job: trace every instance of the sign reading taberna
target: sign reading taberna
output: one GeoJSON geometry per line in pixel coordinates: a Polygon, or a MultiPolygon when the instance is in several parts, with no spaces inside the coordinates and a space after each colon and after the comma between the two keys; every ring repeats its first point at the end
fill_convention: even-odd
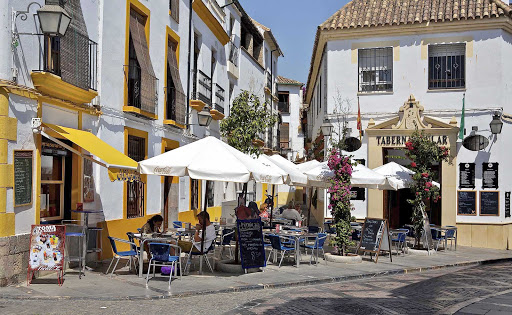
{"type": "Polygon", "coordinates": [[[239,247],[242,265],[242,269],[266,267],[265,250],[263,240],[262,225],[261,218],[256,219],[246,220],[237,220],[238,235],[239,241],[239,247]]]}
{"type": "MultiPolygon", "coordinates": [[[[390,145],[405,145],[405,143],[409,140],[409,136],[376,136],[377,141],[377,145],[381,146],[390,145]]],[[[437,136],[429,136],[428,137],[432,142],[437,144],[440,145],[447,145],[448,143],[448,136],[446,135],[441,135],[437,136]]]]}

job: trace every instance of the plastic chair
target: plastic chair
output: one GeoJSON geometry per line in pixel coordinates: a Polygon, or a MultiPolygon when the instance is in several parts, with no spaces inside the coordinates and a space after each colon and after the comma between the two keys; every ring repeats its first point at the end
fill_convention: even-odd
{"type": "Polygon", "coordinates": [[[331,226],[332,222],[333,221],[325,221],[324,224],[324,232],[330,234],[334,234],[336,233],[335,228],[336,227],[331,226]]]}
{"type": "Polygon", "coordinates": [[[401,250],[403,255],[405,255],[405,244],[407,232],[408,230],[407,231],[403,230],[401,230],[398,232],[392,233],[391,241],[393,245],[394,244],[398,255],[399,250],[401,250]]]}
{"type": "Polygon", "coordinates": [[[183,222],[181,221],[173,221],[172,224],[173,224],[173,228],[182,228],[183,226],[183,222]]]}
{"type": "MultiPolygon", "coordinates": [[[[200,250],[196,251],[194,251],[195,245],[198,245],[199,249],[200,248],[201,244],[201,242],[192,242],[192,246],[188,254],[185,272],[189,272],[190,266],[190,260],[191,260],[193,256],[200,256],[201,261],[204,257],[208,266],[212,273],[213,273],[214,265],[215,261],[212,256],[213,264],[213,268],[208,258],[208,254],[211,252],[214,256],[215,246],[215,239],[211,239],[211,240],[206,239],[204,243],[207,243],[211,241],[211,246],[207,249],[201,253],[200,250]]],[[[200,265],[200,274],[202,274],[202,262],[200,265]]]]}
{"type": "Polygon", "coordinates": [[[235,234],[235,230],[229,229],[223,229],[221,234],[220,241],[215,241],[216,245],[221,246],[221,250],[220,257],[222,258],[223,253],[226,246],[228,247],[229,253],[229,257],[232,258],[233,256],[231,246],[231,242],[233,239],[235,234]]]}
{"type": "MultiPolygon", "coordinates": [[[[174,277],[177,277],[177,265],[179,262],[180,274],[180,280],[182,276],[181,261],[181,248],[176,245],[165,243],[149,243],[149,250],[151,254],[151,260],[150,258],[146,279],[146,286],[148,286],[149,278],[151,267],[153,267],[153,277],[155,277],[155,273],[156,266],[167,266],[170,264],[174,271],[174,277]],[[170,252],[171,248],[175,248],[175,254],[178,253],[178,255],[171,255],[170,252]]],[[[169,275],[169,289],[171,285],[172,275],[172,271],[169,275]]]]}
{"type": "Polygon", "coordinates": [[[446,226],[446,228],[448,228],[445,232],[445,247],[447,244],[448,239],[450,242],[450,248],[451,250],[453,246],[453,242],[455,242],[455,251],[457,247],[457,242],[456,237],[457,227],[455,226],[446,226]]]}
{"type": "Polygon", "coordinates": [[[131,249],[135,251],[139,254],[140,252],[140,246],[137,246],[135,242],[135,240],[134,233],[130,232],[126,232],[129,242],[133,243],[133,245],[131,245],[131,249]]]}
{"type": "Polygon", "coordinates": [[[315,257],[315,265],[319,264],[318,263],[318,253],[321,249],[324,256],[324,259],[327,265],[327,261],[325,258],[325,253],[323,247],[328,234],[324,233],[319,233],[315,239],[315,240],[314,244],[301,244],[300,246],[306,250],[306,255],[307,253],[307,249],[310,249],[311,251],[310,265],[311,265],[313,258],[314,257],[315,257]],[[315,250],[316,251],[316,255],[315,256],[314,255],[315,250]]]}
{"type": "MultiPolygon", "coordinates": [[[[275,256],[277,253],[281,253],[281,258],[279,264],[279,268],[280,268],[285,255],[296,251],[295,247],[290,247],[285,245],[281,243],[281,239],[286,240],[290,240],[294,241],[295,240],[288,237],[273,234],[269,236],[271,242],[272,250],[275,256]]],[[[267,262],[267,264],[269,260],[271,256],[271,255],[268,256],[267,262]]]]}
{"type": "Polygon", "coordinates": [[[116,242],[124,243],[128,244],[132,246],[136,246],[136,244],[132,242],[125,240],[117,238],[111,237],[109,236],[108,238],[110,242],[114,255],[105,274],[108,274],[108,272],[113,263],[114,259],[117,259],[116,263],[113,268],[110,275],[111,278],[117,266],[119,261],[121,258],[128,259],[129,259],[130,269],[131,271],[132,265],[132,261],[133,259],[138,257],[138,252],[132,249],[128,251],[122,251],[118,252],[116,244],[116,242]]]}
{"type": "Polygon", "coordinates": [[[432,228],[431,230],[432,240],[437,243],[436,244],[435,250],[438,251],[439,245],[440,243],[444,243],[445,241],[445,236],[443,235],[441,230],[434,228],[432,228]]]}
{"type": "Polygon", "coordinates": [[[84,271],[85,267],[86,239],[86,226],[81,224],[81,221],[77,220],[63,220],[62,222],[66,227],[66,231],[65,235],[66,237],[67,251],[67,255],[65,255],[64,260],[66,262],[78,262],[79,270],[79,279],[81,279],[82,275],[85,275],[84,271]],[[68,246],[71,244],[71,240],[76,238],[78,242],[78,255],[76,256],[70,255],[69,253],[73,248],[72,246],[68,246]]]}

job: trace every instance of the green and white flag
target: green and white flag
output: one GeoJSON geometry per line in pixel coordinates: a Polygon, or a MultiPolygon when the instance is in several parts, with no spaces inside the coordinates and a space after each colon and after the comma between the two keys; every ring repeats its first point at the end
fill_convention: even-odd
{"type": "Polygon", "coordinates": [[[463,103],[461,119],[460,125],[459,138],[459,139],[463,140],[464,139],[465,121],[465,93],[463,96],[463,103]]]}

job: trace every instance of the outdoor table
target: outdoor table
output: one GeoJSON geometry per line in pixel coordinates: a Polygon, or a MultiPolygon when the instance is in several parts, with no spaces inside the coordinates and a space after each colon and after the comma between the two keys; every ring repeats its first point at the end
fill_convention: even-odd
{"type": "MultiPolygon", "coordinates": [[[[315,238],[319,235],[316,233],[302,233],[290,231],[285,230],[278,233],[277,232],[278,235],[293,238],[295,243],[295,253],[296,267],[299,267],[301,257],[300,250],[300,242],[303,238],[305,241],[309,238],[315,238]]],[[[274,234],[272,233],[263,233],[266,234],[274,234]]]]}
{"type": "Polygon", "coordinates": [[[154,237],[150,234],[145,235],[140,233],[137,233],[133,234],[135,238],[139,239],[139,245],[140,247],[139,252],[139,256],[138,260],[139,264],[139,274],[138,272],[139,277],[143,277],[143,261],[144,245],[149,242],[161,242],[166,243],[172,241],[176,241],[173,237],[173,235],[167,234],[163,234],[159,237],[154,237]]]}

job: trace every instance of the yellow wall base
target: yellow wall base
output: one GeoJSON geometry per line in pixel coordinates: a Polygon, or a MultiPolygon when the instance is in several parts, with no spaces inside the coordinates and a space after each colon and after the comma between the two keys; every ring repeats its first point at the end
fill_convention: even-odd
{"type": "MultiPolygon", "coordinates": [[[[126,233],[129,232],[137,233],[137,228],[141,228],[153,215],[148,215],[143,217],[137,218],[127,219],[123,219],[107,221],[99,223],[98,226],[103,228],[102,235],[102,254],[101,258],[104,259],[113,258],[113,253],[112,248],[110,242],[107,237],[109,236],[118,238],[128,240],[126,233]]],[[[128,244],[116,243],[117,251],[126,251],[130,249],[128,244]]]]}
{"type": "Polygon", "coordinates": [[[12,236],[15,235],[15,214],[13,213],[0,213],[0,237],[12,236]]]}
{"type": "MultiPolygon", "coordinates": [[[[200,210],[189,210],[191,211],[180,212],[178,215],[178,220],[183,222],[186,223],[191,223],[191,225],[194,225],[198,223],[198,221],[196,217],[200,210]]],[[[210,207],[206,210],[210,215],[210,221],[213,222],[219,222],[221,215],[222,211],[222,207],[221,206],[217,206],[215,207],[210,207]]]]}
{"type": "Polygon", "coordinates": [[[458,245],[476,247],[498,249],[512,249],[512,224],[503,225],[495,224],[477,224],[457,223],[458,234],[457,237],[458,245]]]}

